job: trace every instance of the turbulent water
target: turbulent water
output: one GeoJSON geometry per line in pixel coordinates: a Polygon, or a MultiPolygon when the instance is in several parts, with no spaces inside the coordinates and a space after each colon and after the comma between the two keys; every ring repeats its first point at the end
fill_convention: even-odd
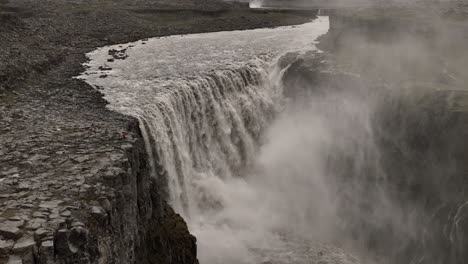
{"type": "Polygon", "coordinates": [[[263,0],[251,0],[249,4],[250,8],[261,8],[263,4],[263,0]]]}
{"type": "MultiPolygon", "coordinates": [[[[343,129],[324,121],[328,113],[321,113],[318,104],[304,112],[289,106],[282,95],[281,77],[284,71],[276,62],[282,54],[292,51],[304,52],[315,49],[314,40],[328,30],[328,17],[320,17],[312,22],[298,26],[165,37],[121,45],[101,48],[89,54],[89,69],[83,76],[88,82],[102,90],[112,109],[138,118],[150,158],[153,176],[167,183],[170,203],[187,220],[191,232],[197,237],[200,262],[209,264],[224,263],[359,263],[356,259],[336,248],[323,244],[328,241],[336,206],[324,180],[323,142],[332,142],[333,129],[343,129]],[[127,59],[109,62],[111,49],[126,51],[127,59]],[[313,111],[321,114],[312,116],[313,111]]],[[[348,105],[351,114],[342,118],[353,117],[354,105],[348,105]]],[[[357,124],[360,130],[366,130],[366,124],[357,124]]]]}

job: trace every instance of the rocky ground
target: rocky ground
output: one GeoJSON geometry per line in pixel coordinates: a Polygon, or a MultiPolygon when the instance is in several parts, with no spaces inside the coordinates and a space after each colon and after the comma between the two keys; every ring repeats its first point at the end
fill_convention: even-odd
{"type": "Polygon", "coordinates": [[[245,6],[213,0],[143,1],[77,1],[57,0],[39,1],[17,0],[0,0],[0,244],[0,263],[94,263],[99,260],[108,263],[196,263],[196,241],[188,232],[184,222],[165,204],[155,183],[149,177],[137,123],[133,119],[107,110],[101,95],[83,82],[72,78],[83,71],[81,64],[86,61],[85,53],[100,46],[165,35],[274,26],[301,23],[309,20],[308,16],[271,12],[250,12],[245,6]],[[122,139],[122,131],[129,135],[122,139]]]}
{"type": "MultiPolygon", "coordinates": [[[[101,95],[83,82],[72,78],[83,71],[81,64],[86,61],[85,53],[99,46],[127,42],[150,37],[188,33],[265,27],[306,22],[309,15],[269,11],[251,11],[240,5],[212,0],[142,1],[0,0],[0,263],[150,263],[197,263],[195,238],[189,234],[183,220],[168,207],[161,195],[160,186],[149,177],[145,154],[137,124],[133,119],[107,110],[101,95]],[[129,135],[122,139],[122,132],[129,135]]],[[[333,63],[345,69],[385,81],[398,77],[397,83],[408,85],[424,84],[439,88],[448,83],[458,91],[466,87],[466,44],[466,24],[467,12],[462,8],[445,8],[437,15],[445,19],[445,23],[426,23],[427,19],[415,26],[413,14],[402,10],[370,12],[360,10],[332,15],[331,23],[332,31],[321,42],[322,48],[332,51],[333,63]],[[392,41],[393,33],[402,31],[425,36],[419,39],[436,40],[436,45],[399,46],[395,51],[384,44],[392,41]],[[386,68],[388,56],[378,56],[387,53],[399,55],[397,62],[401,67],[386,68]],[[443,71],[437,66],[434,72],[430,65],[444,65],[443,71]],[[353,35],[362,35],[357,42],[353,35]]],[[[466,93],[461,91],[455,113],[466,112],[466,93]]],[[[457,206],[465,201],[464,190],[457,193],[457,206]]],[[[462,123],[457,123],[458,136],[463,135],[462,123]]],[[[464,159],[459,164],[467,164],[464,159]]]]}

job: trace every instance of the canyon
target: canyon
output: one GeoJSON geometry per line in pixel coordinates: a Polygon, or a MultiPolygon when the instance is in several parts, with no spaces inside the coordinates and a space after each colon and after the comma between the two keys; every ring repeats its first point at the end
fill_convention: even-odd
{"type": "Polygon", "coordinates": [[[78,89],[72,92],[61,91],[65,96],[46,92],[29,103],[40,109],[46,97],[61,98],[60,103],[47,107],[60,114],[50,115],[14,106],[22,102],[10,94],[2,107],[2,122],[9,122],[2,132],[0,262],[11,263],[198,263],[261,263],[465,263],[466,176],[466,71],[464,45],[467,35],[462,8],[430,10],[397,8],[326,10],[327,17],[318,17],[311,23],[284,28],[174,36],[100,48],[91,54],[84,77],[95,89],[85,85],[75,69],[67,74],[78,89]],[[311,26],[327,22],[329,30],[311,26]]]}

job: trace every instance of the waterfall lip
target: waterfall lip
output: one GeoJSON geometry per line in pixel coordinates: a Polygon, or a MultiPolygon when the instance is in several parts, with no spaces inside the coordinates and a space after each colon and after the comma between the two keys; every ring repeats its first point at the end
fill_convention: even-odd
{"type": "Polygon", "coordinates": [[[86,71],[77,77],[84,80],[104,93],[106,99],[120,112],[125,98],[132,99],[131,90],[124,91],[123,86],[132,87],[133,91],[138,88],[145,87],[141,92],[146,92],[149,83],[164,92],[164,87],[174,87],[171,84],[215,73],[224,70],[237,70],[251,63],[258,65],[258,61],[273,63],[279,56],[287,52],[310,50],[315,49],[315,39],[328,31],[329,26],[328,17],[321,16],[311,22],[300,25],[248,30],[228,31],[160,37],[123,44],[101,47],[87,54],[89,60],[85,65],[86,71]],[[116,89],[121,91],[120,95],[116,94],[116,89]]]}
{"type": "MultiPolygon", "coordinates": [[[[255,219],[240,219],[236,214],[237,206],[244,203],[248,204],[256,198],[255,192],[244,179],[239,177],[253,162],[258,151],[259,139],[264,130],[270,125],[277,111],[277,103],[283,94],[280,85],[282,75],[288,67],[279,66],[278,59],[287,52],[304,52],[317,49],[314,44],[317,37],[328,32],[328,17],[320,17],[312,22],[297,26],[274,28],[172,36],[100,48],[88,54],[90,60],[87,64],[88,70],[80,77],[102,92],[111,109],[137,118],[141,129],[152,175],[162,186],[157,186],[163,191],[169,190],[166,197],[173,208],[187,220],[189,228],[194,234],[200,235],[199,252],[205,252],[212,244],[211,235],[227,237],[233,235],[231,242],[238,246],[238,250],[248,255],[251,245],[234,233],[239,232],[251,239],[252,223],[265,212],[252,212],[255,219]]],[[[254,241],[265,240],[255,232],[254,241]]],[[[276,234],[269,232],[268,237],[276,238],[276,234]]],[[[245,215],[239,217],[250,218],[245,215]]]]}

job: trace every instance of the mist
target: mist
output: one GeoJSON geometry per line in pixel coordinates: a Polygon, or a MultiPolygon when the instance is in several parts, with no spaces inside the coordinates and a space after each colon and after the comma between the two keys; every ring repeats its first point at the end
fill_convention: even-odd
{"type": "MultiPolygon", "coordinates": [[[[353,241],[350,237],[346,237],[346,228],[359,218],[374,217],[374,221],[381,220],[391,214],[388,207],[372,212],[372,216],[358,213],[359,206],[368,199],[383,199],[377,192],[364,199],[363,178],[346,181],[346,177],[358,176],[368,170],[368,162],[375,162],[374,173],[379,173],[376,147],[373,142],[370,120],[370,106],[364,99],[344,92],[311,97],[301,102],[288,102],[286,107],[265,132],[262,144],[249,172],[240,178],[227,181],[220,180],[209,182],[210,186],[203,186],[203,190],[215,190],[223,196],[218,198],[223,207],[212,214],[205,214],[199,221],[205,224],[194,231],[200,242],[200,259],[207,263],[261,263],[271,261],[275,263],[288,263],[284,256],[271,254],[263,257],[262,252],[271,249],[276,249],[283,254],[296,250],[289,243],[293,241],[308,241],[309,257],[316,259],[320,246],[328,243],[350,248],[353,241]],[[345,156],[351,159],[355,171],[343,176],[343,170],[336,170],[336,166],[344,166],[335,161],[345,156]],[[257,250],[260,254],[253,254],[251,250],[257,250]],[[225,238],[222,243],[218,243],[221,237],[225,238]]],[[[339,257],[340,263],[346,263],[348,255],[339,257]]],[[[307,260],[299,258],[301,263],[307,260]]]]}
{"type": "MultiPolygon", "coordinates": [[[[462,119],[458,119],[466,101],[467,55],[465,50],[466,32],[453,24],[459,18],[457,11],[432,3],[416,8],[388,7],[384,9],[338,10],[331,13],[331,28],[329,33],[321,39],[320,47],[327,51],[326,55],[310,54],[302,56],[287,70],[283,89],[289,98],[283,110],[263,134],[259,151],[249,172],[223,188],[232,203],[226,202],[221,213],[227,223],[222,232],[229,232],[231,246],[216,250],[236,262],[239,256],[243,256],[244,263],[258,263],[258,256],[251,254],[252,249],[281,248],[285,251],[292,250],[285,242],[299,239],[341,246],[358,257],[360,263],[464,263],[466,257],[462,250],[464,229],[457,226],[467,201],[462,186],[455,186],[463,181],[464,160],[462,119]],[[365,25],[371,17],[373,22],[365,25]]],[[[219,263],[221,259],[212,260],[213,252],[200,252],[211,263],[219,263]]],[[[401,1],[397,4],[413,4],[413,1],[401,1]]],[[[273,261],[267,258],[259,261],[273,261]]],[[[276,259],[278,263],[288,262],[276,259]]],[[[206,248],[217,247],[210,244],[206,248]]]]}
{"type": "MultiPolygon", "coordinates": [[[[103,88],[111,79],[112,89],[104,88],[113,108],[139,118],[155,177],[167,184],[168,199],[171,205],[187,222],[189,230],[197,238],[198,260],[206,264],[301,263],[407,263],[430,264],[463,263],[464,229],[457,226],[465,211],[464,171],[464,120],[466,67],[465,36],[454,24],[459,18],[458,13],[446,8],[393,6],[382,8],[349,8],[325,10],[329,17],[321,17],[308,24],[283,28],[190,35],[149,40],[143,47],[128,50],[129,58],[114,65],[113,72],[119,73],[105,78],[95,75],[87,76],[103,88]]],[[[94,56],[105,62],[109,54],[104,50],[94,56]]],[[[90,65],[97,72],[100,64],[90,65]]]]}
{"type": "MultiPolygon", "coordinates": [[[[464,9],[429,3],[414,8],[390,7],[378,9],[338,10],[331,13],[331,29],[318,46],[330,52],[314,60],[307,56],[291,72],[291,77],[285,84],[285,88],[293,98],[293,105],[308,118],[301,121],[294,131],[306,130],[306,137],[288,136],[287,130],[281,132],[285,138],[303,138],[294,152],[284,156],[286,162],[293,156],[292,162],[305,156],[311,167],[301,166],[296,171],[307,171],[310,178],[320,178],[318,192],[310,186],[311,192],[321,194],[323,205],[331,208],[314,207],[317,215],[328,215],[328,219],[309,216],[308,221],[315,224],[317,219],[324,221],[329,238],[355,252],[362,258],[379,263],[464,263],[466,256],[460,249],[466,244],[460,238],[464,232],[456,222],[467,198],[461,185],[466,162],[461,139],[467,134],[463,127],[466,97],[467,55],[464,47],[468,40],[465,28],[453,23],[460,20],[464,9]],[[311,146],[307,142],[321,142],[311,146]],[[329,214],[320,214],[323,209],[329,214]]],[[[314,195],[310,195],[309,204],[318,204],[314,195]]],[[[294,121],[297,114],[287,118],[294,121]]]]}

